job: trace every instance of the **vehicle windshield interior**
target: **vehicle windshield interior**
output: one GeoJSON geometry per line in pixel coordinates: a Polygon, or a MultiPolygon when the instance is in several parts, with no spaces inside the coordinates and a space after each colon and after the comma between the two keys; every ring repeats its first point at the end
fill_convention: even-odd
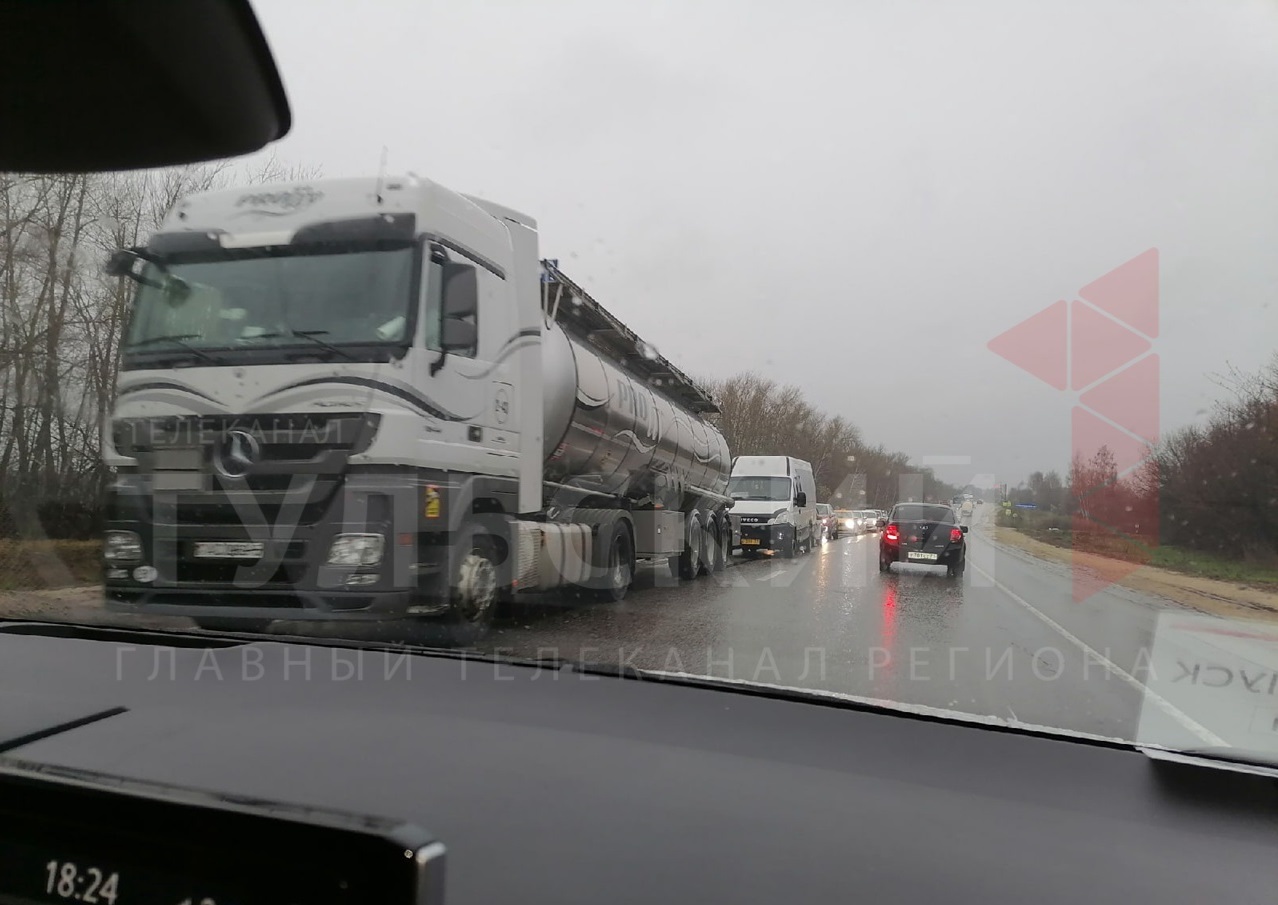
{"type": "MultiPolygon", "coordinates": [[[[1185,791],[1146,763],[1278,772],[1278,0],[855,0],[497,3],[107,0],[66,6],[64,31],[31,24],[51,3],[0,4],[0,161],[0,293],[0,863],[0,905],[179,905],[381,902],[379,889],[431,879],[396,829],[369,843],[391,866],[316,892],[268,842],[234,822],[176,823],[153,861],[106,806],[60,850],[24,849],[13,828],[79,812],[68,798],[36,815],[2,784],[13,757],[76,785],[80,769],[198,789],[232,809],[266,799],[384,807],[447,844],[464,901],[784,900],[1013,901],[1275,901],[1278,843],[1225,845],[1275,828],[1272,789],[1185,791]],[[256,887],[165,886],[168,862],[276,874],[256,887]],[[3,154],[42,124],[54,134],[47,163],[3,154]],[[129,138],[136,156],[87,170],[66,162],[129,138]],[[891,350],[873,371],[842,367],[850,345],[891,350]],[[162,156],[184,120],[206,155],[162,156]],[[1214,871],[1156,889],[1154,871],[1214,871]],[[1216,833],[1181,834],[1179,819],[1218,820],[1216,833]],[[1238,819],[1196,807],[1255,808],[1238,819]]],[[[357,863],[338,843],[288,849],[320,872],[357,863]]]]}

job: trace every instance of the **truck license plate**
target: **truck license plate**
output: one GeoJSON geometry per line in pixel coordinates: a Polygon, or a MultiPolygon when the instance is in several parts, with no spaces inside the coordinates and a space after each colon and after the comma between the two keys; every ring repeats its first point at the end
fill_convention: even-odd
{"type": "Polygon", "coordinates": [[[744,538],[740,541],[743,546],[756,545],[760,545],[761,541],[756,538],[744,538]]]}
{"type": "Polygon", "coordinates": [[[197,558],[224,559],[260,559],[264,552],[264,544],[260,542],[197,542],[194,546],[193,554],[197,558]]]}
{"type": "Polygon", "coordinates": [[[918,561],[936,561],[938,558],[938,554],[916,551],[909,551],[907,554],[907,559],[918,561]]]}

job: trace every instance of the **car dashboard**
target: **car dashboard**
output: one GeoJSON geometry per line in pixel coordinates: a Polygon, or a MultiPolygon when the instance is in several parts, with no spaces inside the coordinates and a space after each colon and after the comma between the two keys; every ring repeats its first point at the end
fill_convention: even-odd
{"type": "MultiPolygon", "coordinates": [[[[257,819],[249,832],[204,832],[208,857],[174,856],[201,881],[169,878],[163,892],[242,880],[241,864],[277,865],[258,887],[233,886],[220,905],[326,897],[335,902],[555,903],[931,901],[1013,903],[1271,901],[1278,884],[1278,788],[1271,777],[1155,760],[1128,746],[970,725],[820,699],[784,700],[765,687],[716,687],[707,680],[310,644],[13,624],[1,628],[0,788],[11,782],[70,784],[82,794],[107,790],[187,807],[184,819],[144,819],[143,829],[98,859],[138,859],[166,849],[202,806],[214,828],[257,819]],[[391,863],[426,849],[429,869],[415,873],[386,866],[387,839],[400,846],[391,863]],[[363,879],[360,893],[337,891],[334,864],[363,879]],[[363,848],[339,845],[337,831],[356,833],[363,848]]],[[[109,812],[73,804],[46,813],[68,819],[33,826],[24,883],[43,883],[47,863],[95,865],[81,853],[109,812]]],[[[58,902],[56,866],[49,896],[0,874],[0,901],[58,902]]],[[[26,845],[22,820],[11,820],[0,845],[26,845]]],[[[0,796],[11,810],[21,797],[0,796]]]]}

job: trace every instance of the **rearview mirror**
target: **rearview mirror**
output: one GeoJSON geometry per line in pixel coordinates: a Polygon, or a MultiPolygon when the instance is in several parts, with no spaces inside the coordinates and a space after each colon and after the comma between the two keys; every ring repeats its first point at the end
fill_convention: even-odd
{"type": "Polygon", "coordinates": [[[807,499],[805,491],[799,491],[796,495],[795,502],[798,507],[802,508],[807,506],[807,499]]]}
{"type": "Polygon", "coordinates": [[[0,31],[5,37],[5,53],[0,58],[0,171],[38,173],[93,172],[182,165],[250,154],[285,136],[291,128],[291,111],[275,63],[248,0],[99,0],[93,3],[18,2],[0,5],[0,31]],[[68,65],[92,78],[68,78],[68,65]]]}
{"type": "Polygon", "coordinates": [[[969,526],[965,525],[961,526],[960,526],[963,534],[967,534],[969,531],[969,526]]]}

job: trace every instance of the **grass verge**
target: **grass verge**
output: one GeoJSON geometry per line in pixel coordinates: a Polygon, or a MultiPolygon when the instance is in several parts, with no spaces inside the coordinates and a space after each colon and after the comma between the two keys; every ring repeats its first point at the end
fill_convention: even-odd
{"type": "Polygon", "coordinates": [[[1158,547],[1146,555],[1147,562],[1129,573],[1114,568],[1115,561],[1128,561],[1115,556],[1074,549],[1070,545],[1043,541],[1015,528],[999,526],[994,528],[994,540],[1038,558],[1092,571],[1100,575],[1113,575],[1115,583],[1131,589],[1157,595],[1198,611],[1234,618],[1278,620],[1278,582],[1267,581],[1267,573],[1246,573],[1254,580],[1243,582],[1225,576],[1239,574],[1230,567],[1245,565],[1229,561],[1209,563],[1197,553],[1187,555],[1170,547],[1157,562],[1158,547]]]}
{"type": "Polygon", "coordinates": [[[41,590],[95,584],[100,581],[101,541],[35,540],[0,539],[0,591],[41,590]]]}

